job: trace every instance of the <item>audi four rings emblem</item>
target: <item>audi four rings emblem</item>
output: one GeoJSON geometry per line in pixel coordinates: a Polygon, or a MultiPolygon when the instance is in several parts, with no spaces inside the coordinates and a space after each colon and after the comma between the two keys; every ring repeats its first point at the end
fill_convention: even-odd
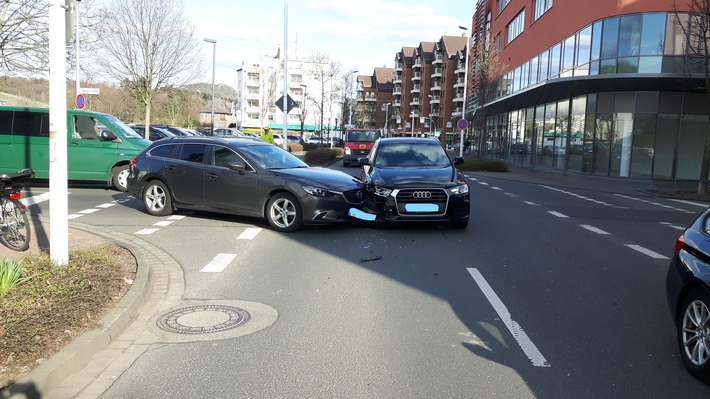
{"type": "Polygon", "coordinates": [[[426,199],[431,198],[431,193],[428,191],[416,191],[412,193],[413,198],[420,199],[426,199]]]}

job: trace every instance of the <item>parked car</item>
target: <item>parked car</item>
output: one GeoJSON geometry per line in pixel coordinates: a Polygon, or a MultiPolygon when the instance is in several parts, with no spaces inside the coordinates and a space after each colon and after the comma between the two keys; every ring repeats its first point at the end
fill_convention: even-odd
{"type": "Polygon", "coordinates": [[[197,134],[191,132],[186,129],[174,126],[168,125],[150,125],[160,129],[166,130],[172,133],[176,136],[192,136],[197,134]]]}
{"type": "Polygon", "coordinates": [[[325,138],[317,136],[312,136],[308,138],[306,142],[310,144],[326,144],[327,142],[327,140],[325,138]]]}
{"type": "Polygon", "coordinates": [[[215,128],[214,131],[213,136],[231,136],[242,137],[246,136],[246,134],[234,128],[215,128]]]}
{"type": "Polygon", "coordinates": [[[687,370],[696,378],[706,383],[710,383],[710,207],[697,217],[694,221],[680,236],[677,240],[666,278],[666,293],[672,318],[675,324],[680,356],[687,370]]]}
{"type": "Polygon", "coordinates": [[[466,228],[469,222],[470,208],[470,198],[469,187],[465,178],[455,166],[464,163],[463,158],[457,157],[452,161],[439,141],[434,138],[382,138],[375,143],[367,158],[360,158],[359,163],[362,167],[361,178],[366,184],[368,199],[372,201],[371,208],[375,213],[375,220],[387,222],[443,222],[457,228],[466,228]]]}
{"type": "Polygon", "coordinates": [[[151,215],[162,216],[170,214],[176,209],[192,209],[254,217],[265,218],[273,229],[282,232],[292,232],[304,225],[347,222],[349,208],[360,206],[364,195],[364,184],[348,174],[325,168],[310,167],[298,158],[279,147],[255,139],[236,137],[186,137],[173,140],[157,141],[132,159],[128,181],[128,191],[144,203],[146,211],[151,215]]]}
{"type": "MultiPolygon", "coordinates": [[[[167,138],[173,138],[177,136],[170,131],[151,125],[150,127],[148,140],[155,141],[167,138]]],[[[131,128],[137,132],[137,133],[143,137],[145,137],[145,126],[141,125],[131,125],[131,128]]]]}

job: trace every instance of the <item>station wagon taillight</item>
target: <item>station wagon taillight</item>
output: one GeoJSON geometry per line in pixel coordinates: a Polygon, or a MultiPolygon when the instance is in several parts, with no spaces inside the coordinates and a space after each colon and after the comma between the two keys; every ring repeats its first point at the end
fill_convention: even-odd
{"type": "Polygon", "coordinates": [[[675,244],[674,251],[674,253],[678,253],[683,246],[685,242],[684,236],[682,233],[677,240],[675,244]]]}

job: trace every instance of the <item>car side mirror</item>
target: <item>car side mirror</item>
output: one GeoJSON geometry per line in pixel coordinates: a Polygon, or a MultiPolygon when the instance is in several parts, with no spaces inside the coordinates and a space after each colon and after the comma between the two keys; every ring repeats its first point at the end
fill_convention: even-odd
{"type": "Polygon", "coordinates": [[[100,137],[102,141],[113,141],[117,139],[118,138],[114,132],[107,130],[101,130],[100,137]]]}
{"type": "Polygon", "coordinates": [[[368,158],[366,158],[360,157],[362,158],[358,158],[358,165],[361,166],[366,165],[370,165],[368,158]]]}
{"type": "Polygon", "coordinates": [[[235,161],[227,164],[228,168],[231,170],[242,172],[244,172],[246,167],[246,166],[243,162],[239,161],[235,161]]]}
{"type": "Polygon", "coordinates": [[[454,160],[454,165],[460,165],[465,163],[465,161],[463,157],[455,157],[454,160]]]}

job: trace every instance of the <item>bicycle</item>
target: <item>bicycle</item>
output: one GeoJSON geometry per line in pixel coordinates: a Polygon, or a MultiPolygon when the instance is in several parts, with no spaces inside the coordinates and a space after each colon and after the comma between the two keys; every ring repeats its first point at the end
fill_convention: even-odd
{"type": "Polygon", "coordinates": [[[0,175],[0,242],[9,248],[16,251],[26,251],[29,247],[31,234],[29,221],[26,206],[20,202],[21,195],[20,191],[28,186],[34,174],[33,169],[27,168],[14,173],[4,174],[0,175]]]}

